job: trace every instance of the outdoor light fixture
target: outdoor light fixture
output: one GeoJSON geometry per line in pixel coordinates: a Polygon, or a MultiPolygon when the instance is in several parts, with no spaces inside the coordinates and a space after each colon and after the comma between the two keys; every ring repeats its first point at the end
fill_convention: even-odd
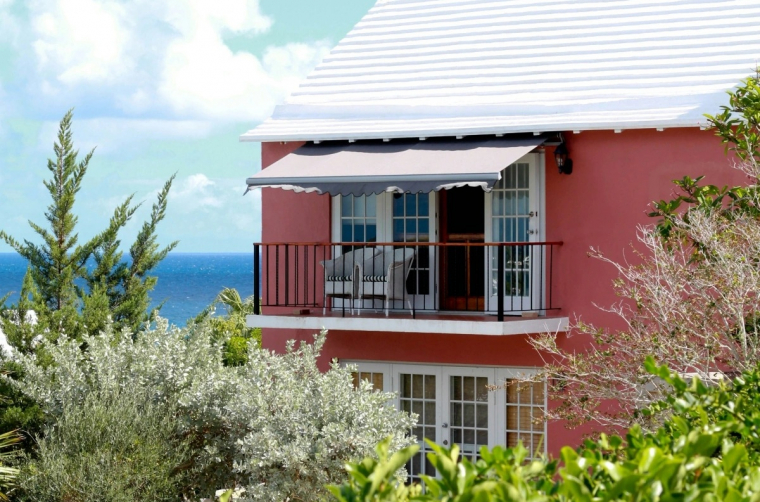
{"type": "Polygon", "coordinates": [[[572,159],[568,155],[568,150],[565,143],[563,139],[562,139],[560,144],[556,148],[554,152],[555,161],[557,165],[560,174],[571,174],[573,169],[573,163],[572,159]]]}

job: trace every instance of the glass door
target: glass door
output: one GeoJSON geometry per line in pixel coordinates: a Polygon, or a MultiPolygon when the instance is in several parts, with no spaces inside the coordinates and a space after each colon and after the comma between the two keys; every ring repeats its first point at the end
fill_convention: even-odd
{"type": "Polygon", "coordinates": [[[432,450],[423,439],[428,439],[436,443],[440,442],[440,421],[442,396],[440,386],[440,373],[436,367],[394,365],[394,390],[398,395],[399,409],[411,413],[415,413],[418,417],[418,423],[410,433],[417,438],[420,450],[406,465],[409,482],[421,482],[420,475],[436,476],[435,470],[425,455],[432,450]]]}
{"type": "Polygon", "coordinates": [[[434,278],[435,256],[433,247],[425,245],[415,246],[415,243],[426,244],[435,241],[434,214],[435,192],[412,194],[391,194],[390,212],[392,239],[393,243],[403,243],[405,248],[414,250],[415,254],[410,271],[407,277],[405,290],[406,298],[394,300],[391,307],[398,309],[406,309],[410,304],[413,309],[430,310],[436,309],[434,294],[434,278]]]}
{"type": "MultiPolygon", "coordinates": [[[[504,169],[502,176],[486,199],[486,241],[492,243],[526,243],[539,241],[538,194],[538,175],[536,167],[535,155],[531,154],[504,169]]],[[[518,313],[522,311],[531,310],[541,304],[540,299],[542,288],[540,284],[540,248],[536,246],[517,244],[503,247],[504,271],[502,279],[504,286],[504,307],[506,312],[518,313]]],[[[498,248],[490,245],[488,253],[488,270],[486,287],[489,293],[488,310],[495,311],[497,307],[498,275],[498,248]]]]}
{"type": "Polygon", "coordinates": [[[494,369],[460,368],[445,368],[442,377],[445,394],[448,398],[447,415],[443,425],[444,429],[448,429],[448,447],[456,443],[460,448],[460,454],[472,461],[476,461],[479,457],[479,451],[482,446],[489,446],[495,442],[492,431],[495,423],[494,410],[495,393],[488,390],[489,386],[494,384],[494,369]]]}

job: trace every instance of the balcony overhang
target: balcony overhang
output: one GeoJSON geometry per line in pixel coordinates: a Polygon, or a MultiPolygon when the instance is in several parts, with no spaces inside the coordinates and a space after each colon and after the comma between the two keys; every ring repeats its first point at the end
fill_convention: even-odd
{"type": "Polygon", "coordinates": [[[551,317],[529,318],[516,317],[502,322],[494,322],[494,316],[479,317],[463,315],[456,319],[451,318],[455,316],[443,316],[427,315],[416,318],[405,316],[380,317],[355,315],[346,317],[309,315],[249,315],[246,319],[247,326],[251,328],[282,329],[294,329],[319,331],[323,329],[337,331],[378,332],[437,333],[441,334],[501,336],[564,332],[568,331],[569,321],[568,317],[551,317]]]}
{"type": "Polygon", "coordinates": [[[423,193],[462,186],[479,186],[489,191],[499,179],[502,170],[532,151],[547,139],[542,136],[504,138],[442,139],[384,142],[307,144],[246,180],[249,188],[272,187],[303,192],[314,192],[333,195],[359,195],[386,192],[423,193]]]}

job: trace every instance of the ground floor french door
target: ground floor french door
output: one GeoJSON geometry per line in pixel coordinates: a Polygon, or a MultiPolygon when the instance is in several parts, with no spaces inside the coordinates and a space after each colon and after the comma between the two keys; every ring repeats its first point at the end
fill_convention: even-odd
{"type": "Polygon", "coordinates": [[[356,366],[355,381],[364,380],[370,381],[376,389],[396,393],[396,407],[418,416],[418,424],[410,433],[416,437],[421,447],[420,452],[406,465],[410,481],[418,481],[421,474],[435,476],[435,471],[424,455],[431,450],[424,442],[425,438],[448,447],[457,443],[463,456],[475,461],[482,446],[515,446],[520,440],[533,456],[546,449],[544,414],[547,405],[544,382],[525,382],[525,378],[532,374],[532,370],[509,368],[494,368],[366,362],[353,362],[356,366]]]}

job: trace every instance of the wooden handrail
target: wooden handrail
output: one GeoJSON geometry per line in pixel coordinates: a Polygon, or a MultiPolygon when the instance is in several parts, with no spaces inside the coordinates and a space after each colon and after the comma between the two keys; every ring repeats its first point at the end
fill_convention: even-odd
{"type": "Polygon", "coordinates": [[[547,242],[499,242],[477,243],[449,242],[450,243],[432,242],[358,242],[261,242],[257,242],[253,245],[266,246],[282,246],[286,245],[297,246],[360,246],[368,247],[389,246],[406,246],[410,247],[419,246],[432,246],[436,247],[459,246],[477,246],[481,247],[502,245],[507,247],[518,246],[559,246],[563,245],[563,241],[549,241],[547,242]]]}

